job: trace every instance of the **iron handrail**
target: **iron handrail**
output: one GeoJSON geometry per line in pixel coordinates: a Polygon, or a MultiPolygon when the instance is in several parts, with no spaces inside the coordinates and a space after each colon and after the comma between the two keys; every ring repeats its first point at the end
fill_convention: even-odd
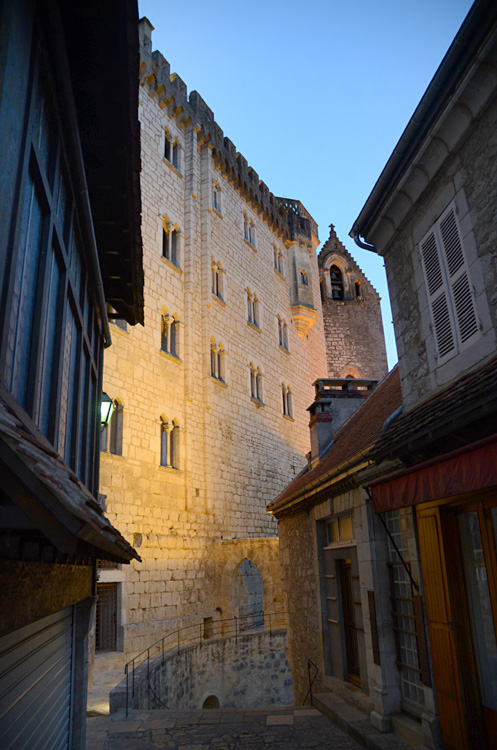
{"type": "Polygon", "coordinates": [[[138,654],[125,665],[124,670],[126,678],[126,717],[129,712],[129,676],[131,670],[131,697],[134,698],[135,692],[135,669],[146,661],[147,665],[147,682],[150,687],[150,657],[161,655],[163,665],[165,654],[175,649],[179,653],[181,646],[199,644],[216,637],[227,637],[234,634],[236,643],[239,635],[268,630],[271,637],[273,629],[286,627],[286,611],[266,614],[260,613],[195,624],[171,631],[138,654]],[[216,628],[220,631],[215,633],[216,628]]]}
{"type": "Polygon", "coordinates": [[[311,661],[313,660],[307,659],[307,666],[309,687],[307,693],[305,697],[302,705],[305,705],[307,699],[310,695],[310,701],[311,707],[313,704],[312,691],[312,687],[317,676],[319,672],[318,667],[311,661]],[[312,667],[315,671],[311,681],[311,676],[310,672],[312,667]]]}

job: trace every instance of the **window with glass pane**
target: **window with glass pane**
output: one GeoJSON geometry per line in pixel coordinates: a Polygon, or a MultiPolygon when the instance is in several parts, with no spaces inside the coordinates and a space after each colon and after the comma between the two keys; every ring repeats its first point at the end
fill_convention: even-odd
{"type": "MultiPolygon", "coordinates": [[[[493,711],[497,711],[497,646],[488,581],[486,562],[481,535],[478,514],[475,510],[459,514],[459,523],[464,571],[470,610],[471,627],[478,666],[478,671],[482,701],[483,705],[493,711]]],[[[495,530],[495,515],[494,517],[494,532],[495,530]]]]}
{"type": "MultiPolygon", "coordinates": [[[[417,704],[424,705],[424,693],[419,662],[414,604],[414,592],[409,576],[400,559],[390,538],[388,538],[389,564],[397,654],[397,665],[400,673],[402,694],[404,698],[417,704]]],[[[387,526],[405,562],[409,565],[409,549],[407,527],[407,518],[404,511],[391,511],[385,514],[387,526]]]]}
{"type": "Polygon", "coordinates": [[[43,433],[92,492],[96,491],[96,451],[99,437],[95,399],[101,369],[102,347],[101,321],[107,312],[102,311],[96,323],[93,290],[96,284],[86,263],[85,244],[80,228],[86,225],[78,220],[80,188],[74,193],[67,175],[76,173],[70,171],[65,155],[71,151],[72,136],[61,129],[62,118],[56,116],[58,87],[51,88],[46,62],[35,44],[32,87],[29,98],[22,163],[26,165],[21,177],[13,221],[15,225],[11,245],[6,249],[11,263],[2,287],[6,290],[5,325],[2,330],[2,380],[43,433]]]}

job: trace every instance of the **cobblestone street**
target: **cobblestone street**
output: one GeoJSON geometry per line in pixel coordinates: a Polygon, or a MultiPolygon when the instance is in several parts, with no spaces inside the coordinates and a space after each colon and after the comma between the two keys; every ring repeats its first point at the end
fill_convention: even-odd
{"type": "Polygon", "coordinates": [[[315,709],[290,707],[285,709],[218,710],[200,711],[173,711],[131,712],[127,720],[124,715],[100,716],[87,719],[87,750],[255,750],[266,748],[282,750],[357,750],[362,747],[315,709]]]}

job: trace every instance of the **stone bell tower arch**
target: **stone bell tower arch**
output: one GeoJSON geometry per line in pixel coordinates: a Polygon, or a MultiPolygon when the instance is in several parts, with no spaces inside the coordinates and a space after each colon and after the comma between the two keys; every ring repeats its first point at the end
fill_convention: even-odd
{"type": "Polygon", "coordinates": [[[326,343],[328,377],[337,378],[350,376],[366,378],[382,379],[387,373],[388,369],[379,295],[346,248],[338,238],[333,224],[330,224],[330,235],[317,257],[320,276],[321,299],[326,343]]]}

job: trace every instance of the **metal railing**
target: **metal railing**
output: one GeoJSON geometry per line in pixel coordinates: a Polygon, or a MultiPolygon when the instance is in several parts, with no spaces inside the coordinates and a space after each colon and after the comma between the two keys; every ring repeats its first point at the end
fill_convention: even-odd
{"type": "Polygon", "coordinates": [[[215,620],[210,618],[204,618],[203,622],[171,631],[145,649],[128,662],[124,668],[126,679],[126,717],[129,711],[129,692],[131,686],[131,699],[135,697],[135,675],[137,668],[146,663],[146,679],[149,693],[151,689],[150,678],[150,661],[161,657],[161,664],[164,664],[166,656],[174,652],[179,653],[182,647],[203,644],[215,638],[223,638],[234,637],[237,643],[239,637],[257,632],[267,631],[271,634],[273,630],[285,629],[287,625],[287,612],[281,612],[265,614],[261,612],[254,614],[226,619],[215,620]]]}
{"type": "Polygon", "coordinates": [[[307,662],[308,679],[309,687],[307,693],[305,697],[302,705],[305,705],[307,699],[309,696],[311,707],[313,704],[312,687],[317,676],[319,672],[318,667],[311,661],[313,660],[308,659],[307,662]],[[315,670],[311,679],[311,677],[311,669],[315,670]]]}

